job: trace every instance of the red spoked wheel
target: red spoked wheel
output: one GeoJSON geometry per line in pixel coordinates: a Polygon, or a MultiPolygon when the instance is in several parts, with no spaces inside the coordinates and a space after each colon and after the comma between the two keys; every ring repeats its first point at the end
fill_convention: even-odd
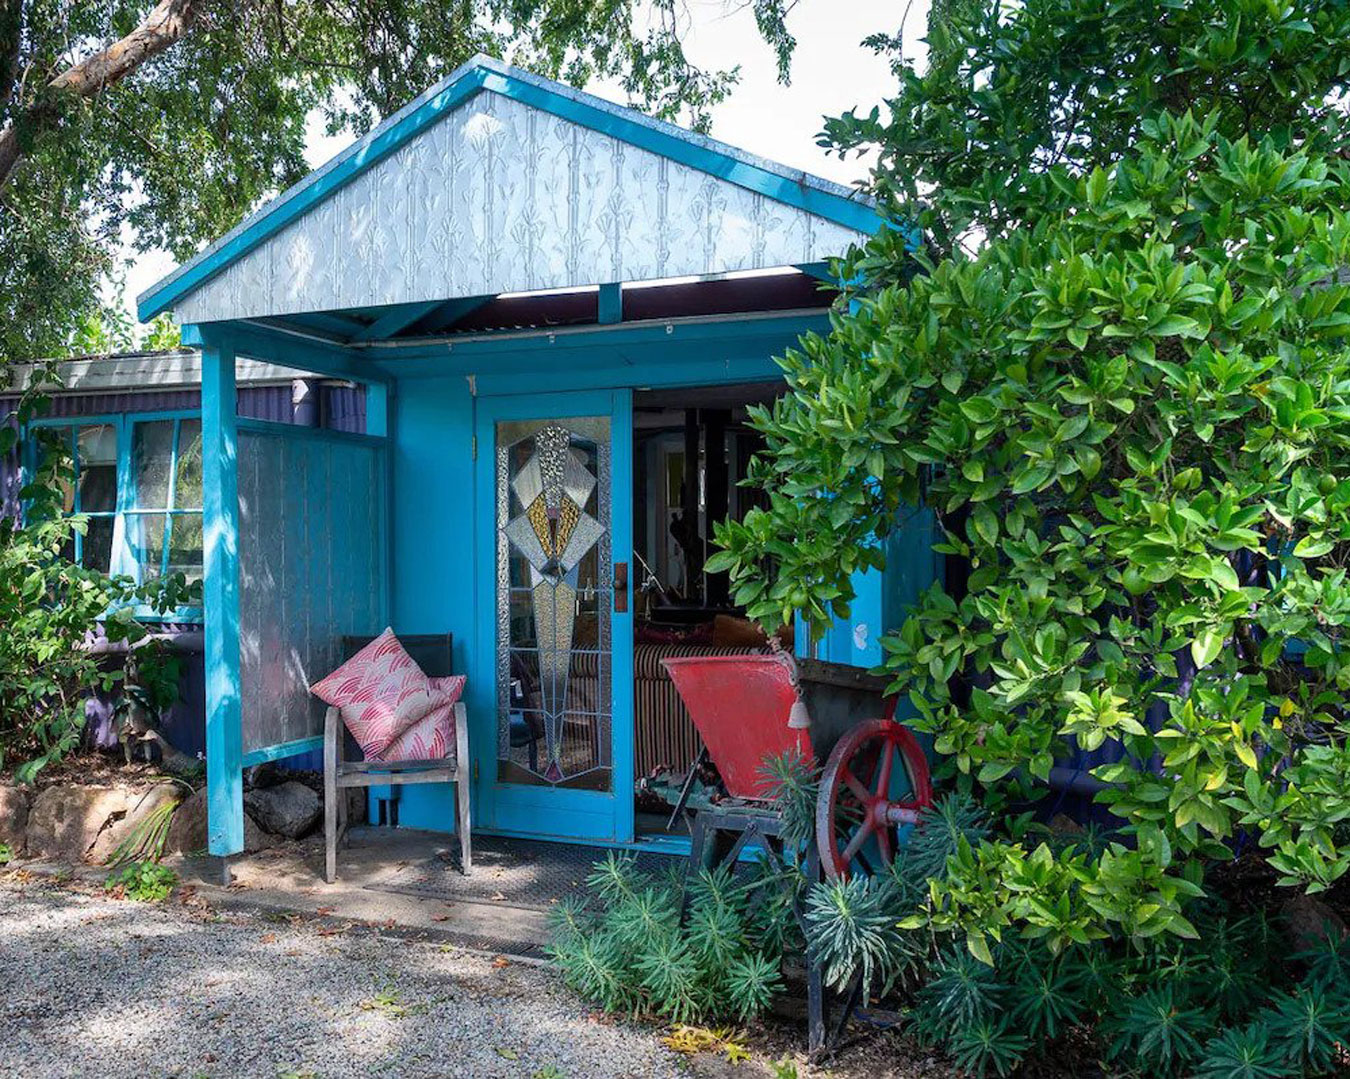
{"type": "Polygon", "coordinates": [[[869,839],[886,864],[893,860],[897,846],[896,828],[917,822],[920,811],[933,802],[931,778],[926,757],[911,731],[892,719],[871,719],[849,730],[836,744],[823,771],[816,817],[817,842],[823,869],[830,879],[847,877],[855,860],[864,861],[869,839]],[[897,759],[908,777],[908,794],[894,795],[897,759]]]}

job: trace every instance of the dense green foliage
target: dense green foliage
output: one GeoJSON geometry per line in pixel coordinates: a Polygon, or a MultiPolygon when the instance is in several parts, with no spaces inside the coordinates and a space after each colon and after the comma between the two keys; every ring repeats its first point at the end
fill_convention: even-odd
{"type": "MultiPolygon", "coordinates": [[[[188,586],[180,574],[142,586],[125,577],[110,577],[70,562],[66,549],[73,531],[84,529],[88,519],[61,514],[63,491],[74,475],[63,443],[45,444],[32,480],[21,492],[26,511],[22,519],[0,516],[0,678],[0,766],[25,781],[75,748],[85,725],[85,696],[94,688],[112,689],[121,682],[123,671],[104,668],[86,645],[99,622],[108,641],[140,641],[148,631],[133,616],[139,606],[164,613],[196,600],[201,586],[188,586]]],[[[10,452],[18,433],[13,426],[0,427],[0,455],[10,452]]],[[[39,406],[38,396],[27,395],[18,418],[26,423],[29,410],[39,406]]],[[[147,659],[147,676],[154,664],[147,659]]]]}
{"type": "MultiPolygon", "coordinates": [[[[618,79],[634,102],[667,119],[682,116],[706,127],[710,108],[733,88],[738,72],[702,70],[685,54],[681,11],[672,0],[640,5],[631,0],[392,0],[354,4],[314,2],[221,4],[206,0],[29,1],[0,5],[0,147],[13,134],[23,152],[11,174],[0,152],[0,359],[63,354],[83,320],[100,306],[99,281],[110,271],[124,225],[140,251],[163,246],[181,261],[234,225],[248,210],[308,172],[303,155],[307,117],[319,112],[332,129],[361,133],[481,50],[580,86],[597,76],[618,79]],[[143,23],[160,34],[146,60],[140,48],[108,51],[143,23]],[[81,65],[90,59],[133,63],[105,85],[81,65]],[[72,72],[89,73],[90,77],[72,84],[72,72]]],[[[753,6],[758,26],[785,79],[794,42],[785,25],[785,0],[761,0],[753,6]]]]}
{"type": "Polygon", "coordinates": [[[931,888],[922,915],[932,928],[964,933],[974,954],[992,962],[998,941],[1013,935],[1043,941],[1054,953],[1092,940],[1197,934],[1190,909],[1240,833],[1256,839],[1282,884],[1317,892],[1350,871],[1350,768],[1345,563],[1350,557],[1350,287],[1350,176],[1343,159],[1341,95],[1350,61],[1350,12],[1340,3],[1035,1],[1014,7],[955,2],[935,12],[933,67],[922,77],[906,69],[888,120],[841,119],[830,132],[841,143],[881,142],[878,189],[934,239],[931,251],[907,257],[908,226],[888,230],[839,268],[856,286],[827,336],[810,336],[784,361],[791,393],[755,420],[769,443],[753,472],[770,505],[718,530],[725,549],[707,568],[731,567],[737,600],[768,625],[801,611],[817,626],[848,611],[854,570],[876,566],[903,504],[924,504],[938,516],[945,551],[970,567],[964,590],[931,587],[902,627],[882,640],[888,670],[937,744],[937,769],[994,811],[990,836],[961,845],[931,888]],[[1120,830],[1091,849],[1050,844],[1023,813],[1074,745],[1120,761],[1094,770],[1120,830]]]}
{"type": "MultiPolygon", "coordinates": [[[[807,941],[829,984],[841,989],[862,977],[870,995],[891,995],[906,1016],[906,1029],[922,1043],[941,1049],[972,1075],[1006,1075],[1037,1060],[1100,1065],[1108,1075],[1293,1077],[1334,1074],[1341,1046],[1350,1044],[1350,942],[1328,938],[1311,954],[1289,955],[1288,938],[1261,912],[1238,915],[1221,902],[1203,901],[1194,912],[1197,941],[1164,934],[1133,942],[1123,933],[1053,951],[1044,940],[1006,938],[980,959],[961,943],[961,931],[935,929],[923,908],[933,882],[960,848],[979,841],[988,826],[984,814],[968,796],[948,795],[925,812],[890,871],[814,886],[806,899],[807,941]]],[[[1054,845],[1071,854],[1090,853],[1097,839],[1086,832],[1057,838],[1054,845]]]]}
{"type": "Polygon", "coordinates": [[[682,883],[678,873],[669,879],[656,879],[635,870],[632,857],[609,855],[588,879],[592,903],[566,901],[554,907],[549,952],[571,987],[606,1010],[655,1015],[679,1023],[750,1019],[763,1013],[782,987],[780,969],[785,948],[793,942],[795,922],[791,910],[794,885],[763,866],[746,880],[724,868],[703,874],[691,887],[687,917],[681,925],[682,883]]]}

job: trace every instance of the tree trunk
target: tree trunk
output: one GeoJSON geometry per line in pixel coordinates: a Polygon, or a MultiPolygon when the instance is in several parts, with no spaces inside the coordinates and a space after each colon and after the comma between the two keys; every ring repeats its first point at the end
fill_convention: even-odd
{"type": "Polygon", "coordinates": [[[53,102],[54,95],[72,94],[82,98],[91,98],[119,82],[145,62],[172,46],[190,30],[208,0],[161,0],[131,33],[103,50],[88,57],[59,75],[47,84],[39,101],[16,113],[13,120],[0,131],[0,189],[4,186],[25,152],[23,141],[52,127],[60,115],[53,102]]]}

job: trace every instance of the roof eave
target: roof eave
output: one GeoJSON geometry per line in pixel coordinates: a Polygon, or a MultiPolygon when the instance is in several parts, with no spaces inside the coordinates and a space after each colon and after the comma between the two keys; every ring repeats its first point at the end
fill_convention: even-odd
{"type": "Polygon", "coordinates": [[[138,296],[137,315],[144,322],[173,307],[175,303],[413,138],[450,111],[484,90],[492,91],[708,173],[862,233],[873,233],[882,222],[872,203],[855,191],[801,171],[796,171],[577,90],[567,88],[485,56],[478,55],[271,202],[257,210],[220,239],[138,296]]]}

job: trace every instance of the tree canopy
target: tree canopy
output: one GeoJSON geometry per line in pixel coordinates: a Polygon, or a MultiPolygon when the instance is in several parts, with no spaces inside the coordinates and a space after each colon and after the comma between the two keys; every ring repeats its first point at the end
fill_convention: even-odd
{"type": "Polygon", "coordinates": [[[897,56],[900,92],[881,110],[832,122],[827,136],[837,147],[880,149],[875,185],[893,224],[837,268],[854,289],[826,335],[808,336],[784,361],[791,393],[755,418],[769,445],[752,470],[770,505],[718,530],[724,548],[708,568],[731,567],[737,600],[772,625],[800,609],[815,625],[848,612],[855,569],[878,566],[902,506],[924,504],[939,518],[943,552],[966,560],[968,580],[934,585],[883,646],[894,685],[934,737],[940,771],[1005,816],[996,834],[963,848],[932,887],[928,918],[967,933],[974,952],[1012,930],[1061,947],[1107,935],[1193,934],[1185,905],[1203,892],[1207,868],[1253,840],[1280,882],[1317,892],[1350,872],[1350,665],[1346,662],[1350,548],[1350,287],[1350,190],[1343,102],[1350,65],[1350,10],[1338,3],[1249,0],[1033,0],[1021,5],[955,0],[933,12],[931,65],[921,74],[897,56]],[[1053,844],[1025,811],[1075,745],[1104,761],[1094,772],[1119,830],[1097,846],[1053,844]]]}
{"type": "MultiPolygon", "coordinates": [[[[635,103],[666,119],[682,116],[705,128],[711,107],[731,92],[738,72],[702,70],[685,54],[681,8],[672,0],[406,0],[219,3],[215,0],[0,0],[0,359],[58,354],[99,303],[99,285],[111,270],[115,246],[129,234],[140,251],[161,246],[182,260],[235,224],[250,208],[307,173],[303,152],[307,117],[317,109],[332,129],[362,132],[479,51],[504,57],[542,74],[581,85],[598,76],[617,77],[635,103]]],[[[784,22],[792,0],[755,0],[752,13],[785,81],[794,42],[784,22]]]]}

